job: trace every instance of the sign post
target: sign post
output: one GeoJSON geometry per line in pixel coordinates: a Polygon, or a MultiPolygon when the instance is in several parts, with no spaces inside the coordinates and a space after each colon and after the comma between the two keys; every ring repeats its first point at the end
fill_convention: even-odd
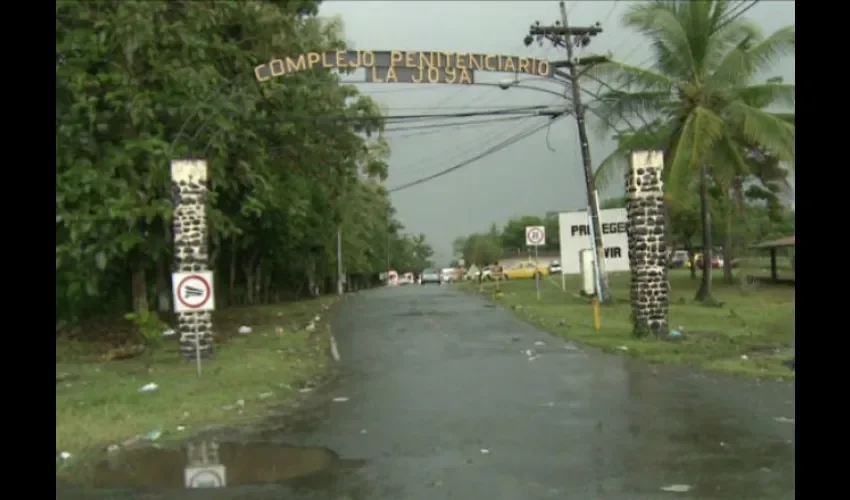
{"type": "Polygon", "coordinates": [[[525,230],[526,236],[526,245],[530,247],[534,247],[535,267],[535,281],[537,300],[540,300],[540,283],[539,260],[538,261],[539,254],[538,252],[539,246],[545,245],[545,226],[526,226],[525,230]]]}
{"type": "MultiPolygon", "coordinates": [[[[207,212],[208,178],[207,164],[205,160],[172,160],[171,165],[171,190],[173,206],[172,234],[173,238],[173,271],[184,273],[198,273],[209,270],[209,254],[207,212]]],[[[179,334],[179,350],[184,359],[189,360],[197,357],[199,349],[202,357],[211,356],[214,350],[214,336],[212,314],[212,299],[198,301],[199,296],[195,294],[184,299],[187,303],[174,299],[174,307],[177,318],[177,330],[179,334]]],[[[173,287],[177,287],[177,282],[173,282],[173,287]]]]}
{"type": "MultiPolygon", "coordinates": [[[[172,285],[174,309],[176,313],[213,311],[215,307],[214,300],[214,284],[212,271],[200,271],[198,272],[178,272],[172,273],[172,285]]],[[[202,369],[200,335],[195,335],[195,353],[198,377],[200,377],[202,369]]]]}

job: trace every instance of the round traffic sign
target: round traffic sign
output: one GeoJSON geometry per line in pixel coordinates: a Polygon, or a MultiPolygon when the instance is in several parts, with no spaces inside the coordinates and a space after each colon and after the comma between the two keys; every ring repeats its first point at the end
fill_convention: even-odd
{"type": "Polygon", "coordinates": [[[527,241],[533,244],[538,244],[543,243],[544,239],[544,235],[542,231],[537,227],[532,227],[527,230],[527,241]]]}
{"type": "Polygon", "coordinates": [[[188,484],[190,488],[218,488],[223,486],[224,480],[215,470],[207,469],[201,469],[194,473],[189,479],[188,484]]]}
{"type": "Polygon", "coordinates": [[[202,307],[211,299],[211,285],[203,276],[197,275],[190,275],[185,277],[178,283],[177,290],[177,297],[181,304],[190,309],[197,309],[202,307]]]}

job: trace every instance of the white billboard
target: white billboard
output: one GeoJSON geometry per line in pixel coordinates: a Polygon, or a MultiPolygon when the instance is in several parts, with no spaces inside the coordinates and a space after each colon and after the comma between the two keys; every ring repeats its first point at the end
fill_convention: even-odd
{"type": "MultiPolygon", "coordinates": [[[[580,274],[580,251],[584,249],[591,249],[592,245],[587,210],[559,213],[560,246],[562,273],[566,275],[575,275],[580,274]]],[[[605,271],[610,272],[626,271],[630,269],[628,257],[627,217],[625,208],[600,210],[600,218],[605,259],[605,271]]]]}

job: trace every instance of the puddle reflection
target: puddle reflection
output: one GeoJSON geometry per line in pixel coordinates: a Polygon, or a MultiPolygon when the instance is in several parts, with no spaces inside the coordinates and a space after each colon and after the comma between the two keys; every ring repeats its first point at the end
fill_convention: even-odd
{"type": "Polygon", "coordinates": [[[245,485],[280,484],[285,483],[294,485],[311,484],[319,485],[331,482],[337,473],[357,469],[366,463],[362,460],[343,459],[333,450],[323,447],[303,447],[263,442],[218,442],[214,440],[192,441],[183,447],[175,449],[144,448],[122,452],[101,461],[95,468],[91,486],[99,488],[163,489],[232,487],[245,485]]]}

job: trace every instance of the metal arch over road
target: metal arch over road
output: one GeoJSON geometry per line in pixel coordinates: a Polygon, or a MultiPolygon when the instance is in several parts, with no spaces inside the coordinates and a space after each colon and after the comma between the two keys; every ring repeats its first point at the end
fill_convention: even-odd
{"type": "Polygon", "coordinates": [[[535,58],[494,54],[478,54],[458,52],[423,51],[338,51],[334,52],[310,52],[293,57],[275,59],[255,67],[254,74],[258,81],[263,82],[284,75],[318,68],[325,69],[355,70],[361,68],[367,69],[365,82],[411,83],[474,84],[475,71],[501,72],[546,77],[553,77],[553,67],[548,61],[535,58]]]}

